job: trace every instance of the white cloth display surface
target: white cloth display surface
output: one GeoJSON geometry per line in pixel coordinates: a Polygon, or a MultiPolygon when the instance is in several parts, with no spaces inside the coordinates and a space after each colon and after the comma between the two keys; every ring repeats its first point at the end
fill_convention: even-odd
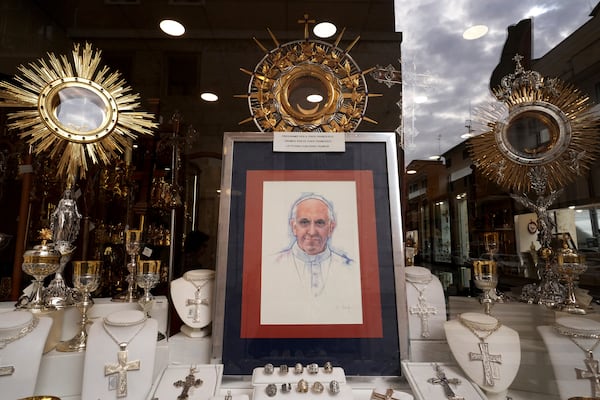
{"type": "Polygon", "coordinates": [[[444,326],[446,319],[446,305],[443,288],[440,281],[429,269],[419,266],[405,267],[405,273],[408,315],[409,323],[409,339],[427,339],[436,340],[445,339],[444,326]]]}
{"type": "Polygon", "coordinates": [[[126,398],[130,400],[145,399],[150,389],[153,375],[158,330],[156,320],[147,318],[142,311],[134,310],[124,310],[107,315],[104,319],[93,324],[89,330],[84,366],[83,382],[81,400],[88,400],[126,398]]]}
{"type": "Polygon", "coordinates": [[[463,372],[459,366],[455,364],[424,362],[414,362],[402,361],[402,368],[404,375],[409,383],[415,398],[418,400],[449,400],[448,387],[447,389],[439,376],[443,376],[447,381],[449,388],[456,397],[468,400],[486,400],[486,396],[477,385],[474,384],[464,376],[463,372]]]}
{"type": "Polygon", "coordinates": [[[514,330],[501,324],[495,317],[481,313],[463,313],[457,319],[448,321],[444,325],[447,342],[456,361],[468,377],[484,391],[489,399],[504,399],[512,382],[515,378],[519,369],[521,357],[521,352],[519,334],[514,330]]]}
{"type": "Polygon", "coordinates": [[[4,399],[17,399],[33,395],[44,347],[53,322],[50,317],[40,317],[28,311],[21,310],[0,313],[0,386],[1,392],[0,397],[4,399]]]}
{"type": "Polygon", "coordinates": [[[558,387],[560,398],[565,400],[574,397],[600,397],[600,388],[597,382],[600,377],[600,372],[598,368],[598,360],[600,360],[600,322],[583,317],[571,316],[557,318],[554,326],[539,326],[538,330],[547,349],[558,387]],[[593,358],[589,358],[590,352],[593,358]]]}
{"type": "Polygon", "coordinates": [[[185,325],[181,327],[181,332],[191,337],[202,337],[208,335],[210,332],[209,326],[212,320],[213,310],[214,276],[216,271],[205,269],[186,271],[182,277],[171,281],[170,288],[173,305],[179,316],[185,325]]]}

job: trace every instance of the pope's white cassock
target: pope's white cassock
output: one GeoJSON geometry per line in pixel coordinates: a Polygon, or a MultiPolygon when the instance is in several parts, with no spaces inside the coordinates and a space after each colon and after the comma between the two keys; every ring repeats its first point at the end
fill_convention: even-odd
{"type": "Polygon", "coordinates": [[[333,251],[328,247],[321,253],[314,255],[307,255],[295,242],[292,247],[262,260],[261,273],[261,311],[260,322],[264,325],[277,325],[285,324],[298,325],[321,324],[362,324],[362,301],[359,263],[342,254],[333,251]]]}

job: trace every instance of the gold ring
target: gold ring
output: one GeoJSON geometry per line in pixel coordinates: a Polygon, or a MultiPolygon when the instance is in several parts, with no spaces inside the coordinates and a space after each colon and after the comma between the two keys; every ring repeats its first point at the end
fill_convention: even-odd
{"type": "Polygon", "coordinates": [[[304,393],[308,392],[309,387],[308,382],[303,379],[302,379],[298,382],[296,391],[300,393],[304,393]]]}
{"type": "Polygon", "coordinates": [[[318,382],[314,382],[311,388],[311,391],[314,393],[319,394],[323,392],[324,391],[324,387],[323,384],[317,381],[318,382]]]}

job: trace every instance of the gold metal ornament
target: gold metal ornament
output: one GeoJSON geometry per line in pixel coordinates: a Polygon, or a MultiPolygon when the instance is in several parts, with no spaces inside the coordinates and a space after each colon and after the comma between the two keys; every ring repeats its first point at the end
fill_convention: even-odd
{"type": "Polygon", "coordinates": [[[251,76],[247,94],[235,96],[248,99],[251,117],[240,122],[242,124],[253,120],[261,132],[354,132],[362,120],[377,124],[377,122],[365,116],[368,98],[380,95],[369,94],[365,77],[373,68],[363,72],[348,53],[360,38],[355,39],[345,50],[338,47],[344,32],[342,31],[333,45],[323,41],[308,39],[308,24],[315,21],[306,16],[297,22],[305,24],[304,39],[281,44],[270,30],[268,31],[276,47],[270,51],[255,38],[255,42],[266,54],[253,71],[241,70],[251,76]]]}
{"type": "Polygon", "coordinates": [[[506,189],[523,193],[532,189],[539,193],[547,189],[551,192],[563,187],[589,168],[600,152],[599,140],[600,120],[593,112],[589,99],[573,86],[557,79],[544,78],[537,71],[525,71],[520,63],[522,56],[516,55],[514,59],[516,63],[515,73],[504,77],[500,86],[493,91],[498,101],[486,109],[477,109],[476,118],[486,131],[468,140],[469,150],[476,165],[483,174],[506,189]],[[534,186],[544,184],[543,190],[534,186]]]}
{"type": "Polygon", "coordinates": [[[91,44],[86,43],[82,50],[80,44],[75,44],[72,53],[72,64],[65,55],[58,57],[52,53],[48,53],[48,60],[41,59],[27,66],[21,65],[18,69],[20,74],[15,75],[14,82],[0,82],[0,105],[24,108],[9,114],[9,128],[19,130],[21,138],[27,138],[27,143],[31,145],[35,154],[47,153],[52,160],[58,158],[57,175],[67,177],[68,185],[73,183],[77,176],[84,178],[88,168],[88,157],[94,165],[100,162],[106,165],[130,148],[138,133],[152,136],[152,130],[158,126],[152,114],[136,110],[140,106],[138,94],[133,93],[118,71],[111,72],[107,66],[100,67],[101,51],[92,49],[91,44]]]}

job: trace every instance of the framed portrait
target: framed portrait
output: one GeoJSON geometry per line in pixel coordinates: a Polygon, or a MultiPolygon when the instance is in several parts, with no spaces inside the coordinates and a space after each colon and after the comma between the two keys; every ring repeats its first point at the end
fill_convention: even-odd
{"type": "Polygon", "coordinates": [[[225,133],[224,151],[218,238],[215,311],[213,322],[213,360],[224,365],[224,375],[251,375],[254,368],[267,364],[288,365],[331,362],[343,368],[348,376],[401,376],[401,359],[408,355],[408,334],[404,280],[404,261],[395,133],[346,133],[345,152],[274,152],[272,133],[225,133]]]}

